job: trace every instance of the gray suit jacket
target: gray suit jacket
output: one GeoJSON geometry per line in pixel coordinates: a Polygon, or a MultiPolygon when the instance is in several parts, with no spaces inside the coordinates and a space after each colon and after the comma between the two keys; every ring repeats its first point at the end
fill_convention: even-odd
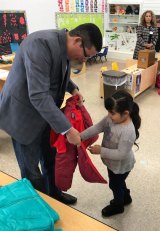
{"type": "Polygon", "coordinates": [[[23,144],[29,144],[41,133],[48,123],[57,134],[68,130],[71,126],[69,122],[59,108],[63,100],[66,89],[70,93],[77,87],[70,79],[70,65],[68,69],[68,73],[66,73],[67,58],[66,41],[66,30],[57,31],[59,30],[46,30],[32,33],[23,41],[17,53],[12,67],[0,96],[0,128],[4,130],[14,138],[14,139],[23,144]]]}

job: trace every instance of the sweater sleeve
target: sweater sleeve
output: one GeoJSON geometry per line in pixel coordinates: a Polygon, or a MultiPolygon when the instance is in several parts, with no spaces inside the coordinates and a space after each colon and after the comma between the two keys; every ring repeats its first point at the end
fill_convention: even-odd
{"type": "Polygon", "coordinates": [[[144,42],[145,44],[143,37],[143,27],[141,24],[139,27],[138,25],[137,32],[137,39],[140,45],[141,44],[143,46],[144,46],[144,42]]]}
{"type": "Polygon", "coordinates": [[[94,136],[104,131],[104,125],[106,122],[107,117],[106,119],[106,117],[101,120],[101,121],[85,130],[82,132],[80,134],[81,139],[84,140],[89,139],[89,138],[94,136]]]}
{"type": "Polygon", "coordinates": [[[127,155],[131,150],[134,143],[134,139],[131,137],[132,138],[128,138],[123,135],[122,135],[119,141],[118,148],[116,149],[111,149],[103,147],[101,147],[101,157],[104,158],[110,159],[113,160],[120,160],[125,159],[127,155]]]}
{"type": "Polygon", "coordinates": [[[156,45],[158,38],[158,28],[155,28],[154,31],[151,41],[154,46],[156,45]]]}

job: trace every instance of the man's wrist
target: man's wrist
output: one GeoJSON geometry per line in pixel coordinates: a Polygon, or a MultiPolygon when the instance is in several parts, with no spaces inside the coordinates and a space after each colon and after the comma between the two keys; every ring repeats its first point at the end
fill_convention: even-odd
{"type": "Polygon", "coordinates": [[[72,95],[75,95],[79,93],[79,89],[77,88],[75,88],[72,93],[72,95]]]}
{"type": "Polygon", "coordinates": [[[71,128],[61,133],[61,135],[65,135],[71,128]]]}

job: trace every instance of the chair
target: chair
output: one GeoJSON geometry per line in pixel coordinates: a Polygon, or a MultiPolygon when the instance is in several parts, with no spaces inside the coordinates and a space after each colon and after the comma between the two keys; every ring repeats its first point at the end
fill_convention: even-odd
{"type": "Polygon", "coordinates": [[[90,57],[87,59],[87,63],[90,64],[96,63],[96,61],[97,55],[90,57]]]}
{"type": "Polygon", "coordinates": [[[102,49],[97,55],[97,59],[99,56],[99,60],[102,62],[103,62],[102,57],[105,57],[106,62],[107,60],[107,58],[106,58],[108,51],[108,47],[106,47],[102,48],[102,49]]]}

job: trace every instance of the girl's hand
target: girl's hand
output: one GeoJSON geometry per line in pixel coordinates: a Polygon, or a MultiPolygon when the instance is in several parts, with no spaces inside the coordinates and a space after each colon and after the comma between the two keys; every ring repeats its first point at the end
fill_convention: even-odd
{"type": "Polygon", "coordinates": [[[88,150],[93,154],[100,154],[101,148],[101,146],[99,145],[96,145],[88,147],[88,150]]]}

